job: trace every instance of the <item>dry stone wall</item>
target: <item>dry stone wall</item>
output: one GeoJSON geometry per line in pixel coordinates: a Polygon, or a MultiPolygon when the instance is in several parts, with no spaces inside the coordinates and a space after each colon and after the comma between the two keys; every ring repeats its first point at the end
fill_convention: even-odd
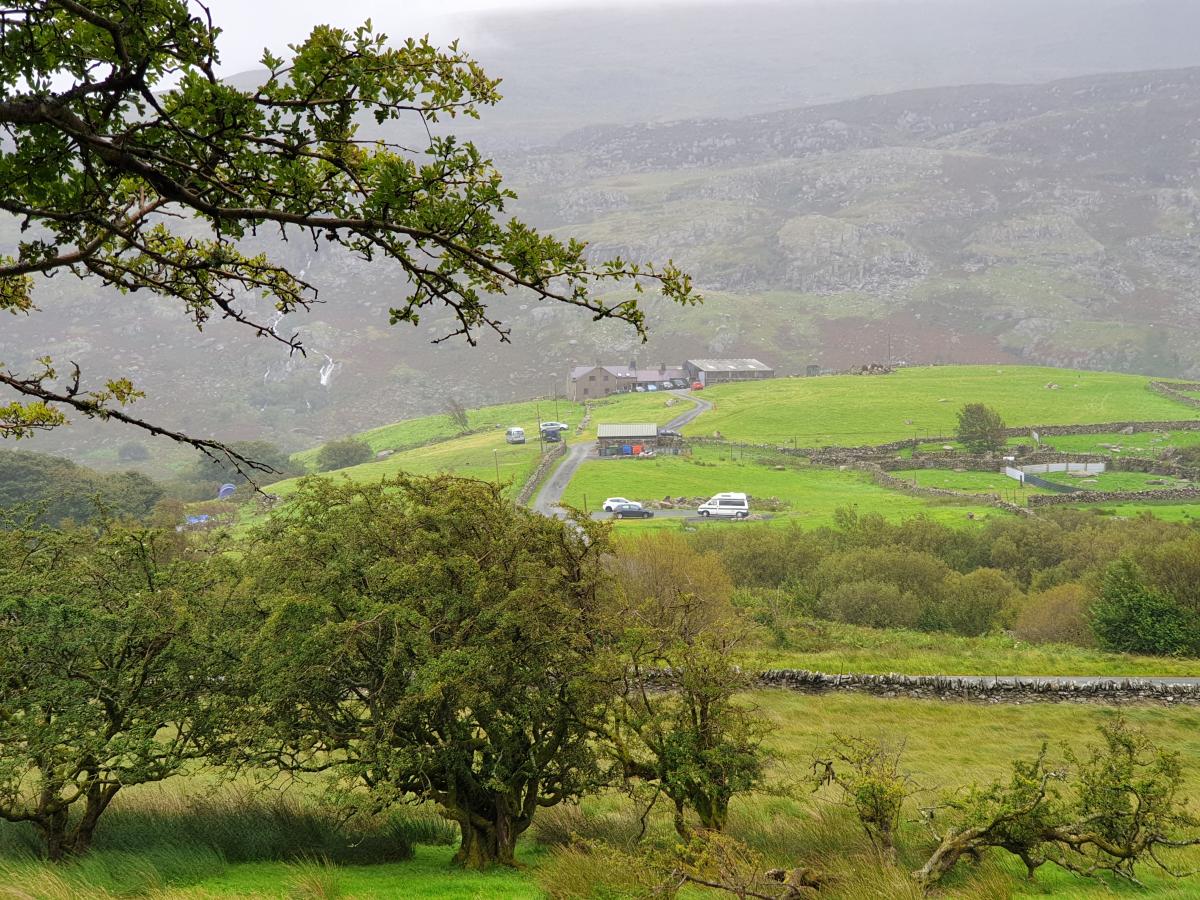
{"type": "Polygon", "coordinates": [[[1200,383],[1183,383],[1152,381],[1146,386],[1152,391],[1180,403],[1200,409],[1200,399],[1186,395],[1183,391],[1200,392],[1200,383]]]}
{"type": "Polygon", "coordinates": [[[555,462],[567,452],[566,443],[559,443],[552,449],[545,452],[537,467],[520,491],[516,501],[519,506],[527,505],[555,462]]]}
{"type": "Polygon", "coordinates": [[[1130,491],[1078,491],[1066,494],[1041,495],[1033,494],[1027,497],[1027,502],[1030,507],[1069,504],[1125,502],[1159,502],[1200,503],[1200,489],[1188,488],[1165,488],[1158,490],[1130,491]]]}
{"type": "Polygon", "coordinates": [[[757,675],[756,682],[759,686],[780,688],[808,693],[819,693],[833,690],[850,691],[884,697],[900,697],[984,703],[1074,702],[1116,704],[1135,702],[1169,704],[1200,704],[1200,684],[1171,685],[1137,679],[1099,678],[1092,680],[966,677],[961,676],[830,674],[805,670],[770,670],[757,675]]]}

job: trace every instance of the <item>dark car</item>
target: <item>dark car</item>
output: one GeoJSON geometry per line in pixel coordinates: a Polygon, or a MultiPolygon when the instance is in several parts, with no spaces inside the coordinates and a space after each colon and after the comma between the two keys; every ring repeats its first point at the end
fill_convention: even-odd
{"type": "Polygon", "coordinates": [[[653,511],[642,507],[638,504],[630,503],[617,505],[613,508],[612,513],[614,518],[648,518],[653,517],[653,511]]]}
{"type": "Polygon", "coordinates": [[[672,429],[659,429],[658,433],[660,437],[681,438],[682,436],[680,432],[672,429]]]}

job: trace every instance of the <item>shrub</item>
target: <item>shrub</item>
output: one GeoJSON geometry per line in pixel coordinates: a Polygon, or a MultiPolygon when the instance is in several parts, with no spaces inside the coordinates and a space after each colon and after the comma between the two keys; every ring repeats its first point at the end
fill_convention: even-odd
{"type": "Polygon", "coordinates": [[[1098,643],[1089,623],[1088,609],[1092,596],[1082,584],[1068,582],[1031,595],[1020,605],[1013,628],[1017,638],[1039,644],[1061,643],[1093,648],[1098,643]]]}
{"type": "Polygon", "coordinates": [[[1142,570],[1129,560],[1120,560],[1110,565],[1105,574],[1100,596],[1091,611],[1091,624],[1101,647],[1112,651],[1161,655],[1183,654],[1198,649],[1197,623],[1180,606],[1168,597],[1146,586],[1142,570]]]}
{"type": "Polygon", "coordinates": [[[942,620],[946,628],[963,636],[976,636],[984,634],[1001,625],[1011,610],[1013,601],[1019,594],[1018,588],[997,569],[981,568],[960,576],[950,579],[948,596],[943,608],[942,620]]]}
{"type": "Polygon", "coordinates": [[[918,597],[910,592],[903,592],[897,585],[879,581],[858,581],[839,585],[827,594],[825,603],[829,616],[844,623],[883,628],[893,627],[915,628],[923,617],[924,607],[918,597]]]}
{"type": "Polygon", "coordinates": [[[369,461],[374,457],[371,449],[365,442],[352,438],[332,441],[322,446],[317,455],[316,463],[319,471],[332,471],[358,465],[369,461]]]}

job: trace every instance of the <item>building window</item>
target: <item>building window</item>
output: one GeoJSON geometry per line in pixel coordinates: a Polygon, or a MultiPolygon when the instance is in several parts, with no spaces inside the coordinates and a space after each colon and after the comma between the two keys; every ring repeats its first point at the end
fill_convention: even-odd
{"type": "Polygon", "coordinates": [[[588,376],[588,380],[592,382],[596,381],[596,377],[594,374],[588,376]]]}
{"type": "Polygon", "coordinates": [[[589,392],[588,388],[584,388],[582,392],[584,396],[588,396],[589,392]]]}

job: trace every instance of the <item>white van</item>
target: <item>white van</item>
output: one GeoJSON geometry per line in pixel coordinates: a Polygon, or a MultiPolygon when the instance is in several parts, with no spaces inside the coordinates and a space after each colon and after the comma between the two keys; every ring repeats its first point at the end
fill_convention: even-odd
{"type": "Polygon", "coordinates": [[[698,507],[699,516],[706,517],[712,516],[719,517],[746,518],[749,514],[748,499],[746,493],[734,492],[723,492],[715,495],[698,507]]]}
{"type": "Polygon", "coordinates": [[[506,432],[506,442],[509,444],[524,444],[526,441],[524,428],[518,427],[511,427],[506,432]]]}

